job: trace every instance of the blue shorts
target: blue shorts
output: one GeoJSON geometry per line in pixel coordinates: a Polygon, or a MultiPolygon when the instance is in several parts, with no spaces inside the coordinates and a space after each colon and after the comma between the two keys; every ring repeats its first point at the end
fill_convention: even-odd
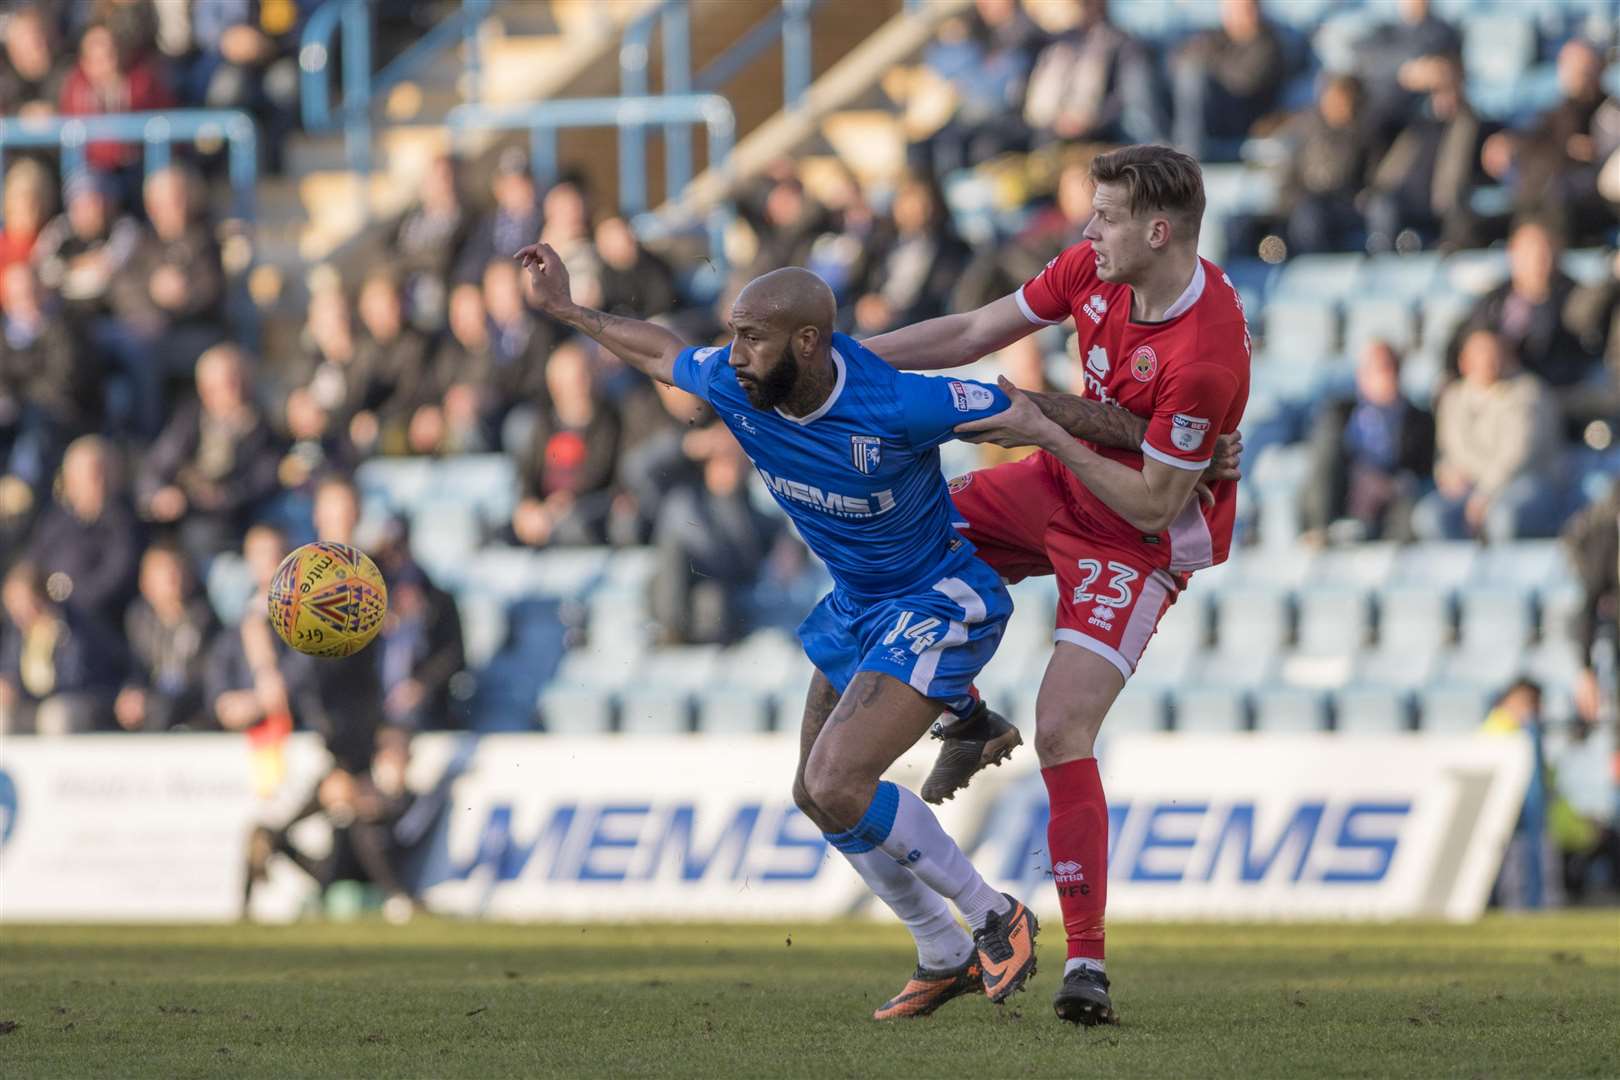
{"type": "Polygon", "coordinates": [[[893,677],[961,715],[975,706],[968,688],[996,651],[1012,609],[1012,601],[1000,577],[982,561],[972,557],[942,572],[942,577],[927,590],[874,601],[857,601],[837,588],[821,600],[797,630],[809,658],[841,694],[858,671],[876,671],[893,677]]]}

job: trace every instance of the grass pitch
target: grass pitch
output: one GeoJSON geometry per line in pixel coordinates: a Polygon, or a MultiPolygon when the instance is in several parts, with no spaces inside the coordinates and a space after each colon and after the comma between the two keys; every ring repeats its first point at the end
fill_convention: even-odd
{"type": "Polygon", "coordinates": [[[914,960],[908,941],[896,926],[847,923],[786,926],[508,926],[427,920],[401,929],[374,922],[266,927],[149,928],[7,927],[0,931],[1,1076],[262,1076],[783,1077],[1262,1076],[1620,1076],[1620,913],[1489,918],[1479,925],[1311,926],[1123,925],[1110,930],[1111,969],[1123,1025],[1082,1031],[1056,1022],[1048,1003],[1063,962],[1061,926],[1043,933],[1043,969],[1030,990],[999,1009],[980,998],[954,1001],[930,1019],[882,1026],[867,1014],[902,983],[914,960]]]}

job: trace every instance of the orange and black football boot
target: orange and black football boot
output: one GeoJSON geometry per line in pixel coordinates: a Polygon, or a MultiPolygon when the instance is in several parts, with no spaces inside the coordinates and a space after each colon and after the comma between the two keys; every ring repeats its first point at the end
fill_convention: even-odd
{"type": "Polygon", "coordinates": [[[1038,921],[1025,905],[1009,895],[1003,894],[1012,906],[1007,912],[991,912],[982,928],[973,935],[983,973],[984,991],[993,1003],[1000,1004],[1017,991],[1036,973],[1035,941],[1039,928],[1038,921]]]}
{"type": "Polygon", "coordinates": [[[944,970],[931,970],[919,966],[899,994],[890,999],[873,1013],[873,1020],[883,1020],[920,1017],[929,1015],[953,998],[966,994],[982,994],[984,990],[978,957],[974,954],[960,967],[944,970]]]}
{"type": "Polygon", "coordinates": [[[955,793],[965,787],[977,772],[991,764],[1000,766],[1022,742],[1022,736],[1014,725],[980,701],[972,712],[959,720],[949,721],[942,718],[932,725],[929,734],[943,743],[934,765],[921,787],[920,796],[926,803],[937,804],[953,797],[955,793]]]}

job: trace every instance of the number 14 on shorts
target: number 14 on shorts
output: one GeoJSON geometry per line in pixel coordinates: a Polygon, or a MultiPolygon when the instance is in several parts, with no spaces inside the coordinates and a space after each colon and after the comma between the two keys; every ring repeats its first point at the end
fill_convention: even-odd
{"type": "Polygon", "coordinates": [[[915,613],[908,611],[902,611],[894,627],[883,640],[884,645],[893,645],[902,638],[909,641],[911,651],[919,656],[935,645],[937,641],[936,629],[942,625],[942,621],[934,617],[921,618],[914,622],[915,613]]]}

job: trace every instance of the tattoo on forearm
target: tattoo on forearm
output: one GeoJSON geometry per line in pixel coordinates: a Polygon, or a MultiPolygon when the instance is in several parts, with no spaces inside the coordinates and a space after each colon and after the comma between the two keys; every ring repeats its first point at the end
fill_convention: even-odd
{"type": "Polygon", "coordinates": [[[1030,392],[1029,396],[1049,419],[1074,436],[1108,447],[1133,450],[1139,448],[1146,435],[1147,421],[1120,407],[1084,399],[1074,395],[1030,392]]]}

